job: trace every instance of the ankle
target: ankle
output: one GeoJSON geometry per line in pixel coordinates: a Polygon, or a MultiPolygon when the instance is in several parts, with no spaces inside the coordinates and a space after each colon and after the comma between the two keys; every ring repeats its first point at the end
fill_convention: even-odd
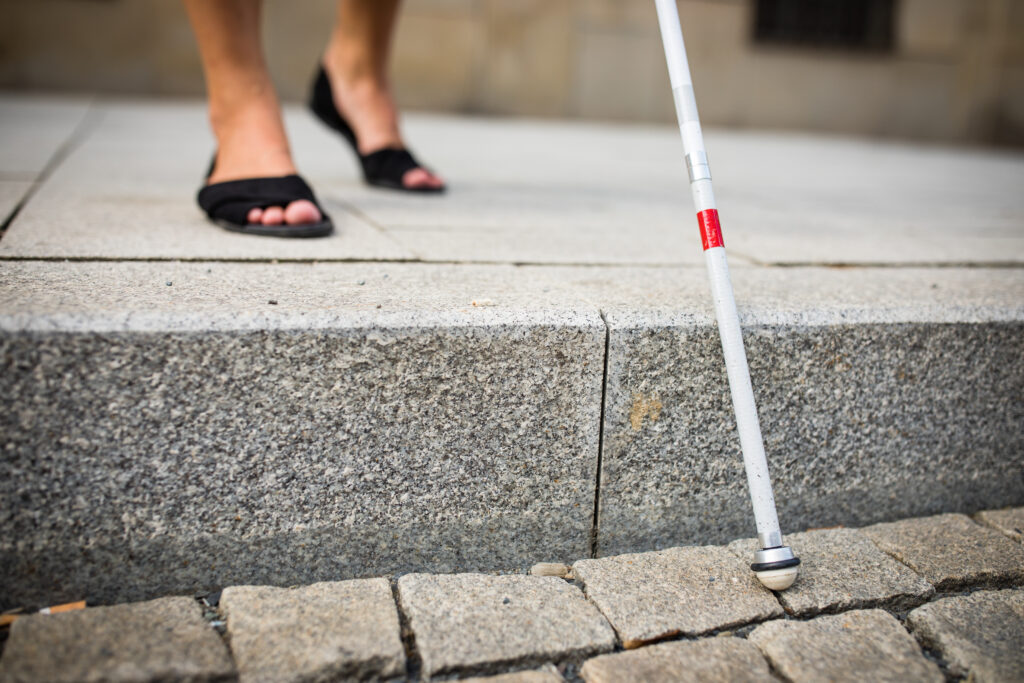
{"type": "Polygon", "coordinates": [[[208,92],[209,118],[213,126],[231,126],[238,122],[255,118],[279,118],[280,112],[279,102],[272,84],[268,78],[256,78],[240,77],[234,80],[227,80],[215,84],[211,83],[208,92]]]}
{"type": "Polygon", "coordinates": [[[381,65],[375,64],[364,54],[332,43],[326,50],[321,60],[334,87],[340,87],[347,93],[371,94],[388,92],[387,76],[381,65]]]}

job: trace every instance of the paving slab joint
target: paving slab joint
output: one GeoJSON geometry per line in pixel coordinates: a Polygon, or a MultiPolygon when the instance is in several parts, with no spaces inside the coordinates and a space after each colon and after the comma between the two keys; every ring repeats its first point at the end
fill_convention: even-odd
{"type": "Polygon", "coordinates": [[[604,446],[604,438],[606,421],[605,417],[608,380],[608,367],[610,351],[610,343],[611,329],[603,309],[599,314],[605,329],[605,338],[602,374],[600,411],[598,431],[598,444],[597,461],[595,477],[594,506],[590,543],[590,559],[597,559],[599,551],[599,530],[602,458],[604,446]]]}
{"type": "Polygon", "coordinates": [[[394,602],[398,613],[400,629],[400,636],[405,654],[406,664],[406,680],[413,681],[421,681],[422,659],[416,645],[415,635],[408,615],[403,607],[398,586],[398,576],[391,576],[390,586],[394,602]]]}
{"type": "Polygon", "coordinates": [[[41,186],[61,163],[83,142],[103,117],[103,113],[91,102],[86,106],[86,110],[65,140],[59,145],[33,180],[30,186],[7,216],[0,223],[0,240],[2,240],[7,230],[17,217],[23,208],[41,186]]]}

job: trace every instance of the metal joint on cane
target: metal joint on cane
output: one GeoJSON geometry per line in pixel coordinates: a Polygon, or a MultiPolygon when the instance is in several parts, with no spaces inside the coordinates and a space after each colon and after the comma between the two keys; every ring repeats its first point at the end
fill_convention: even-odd
{"type": "Polygon", "coordinates": [[[778,590],[786,589],[795,579],[799,562],[790,549],[783,545],[740,327],[727,264],[718,213],[712,188],[710,169],[705,148],[675,0],[655,0],[673,95],[685,152],[691,191],[697,214],[723,351],[758,536],[762,549],[756,553],[752,569],[767,587],[778,590]]]}

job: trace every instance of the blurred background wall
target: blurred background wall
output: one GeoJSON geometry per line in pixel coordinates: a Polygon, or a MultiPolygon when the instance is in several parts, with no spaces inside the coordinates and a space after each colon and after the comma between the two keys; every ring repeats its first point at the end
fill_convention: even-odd
{"type": "MultiPolygon", "coordinates": [[[[702,119],[721,126],[815,130],[902,138],[1007,145],[1024,145],[1024,0],[679,0],[702,119]]],[[[480,114],[564,117],[644,122],[671,122],[674,116],[652,0],[405,0],[392,72],[401,104],[410,108],[480,114]]],[[[179,0],[0,0],[0,88],[144,95],[202,95],[203,83],[192,35],[179,0]]],[[[276,83],[285,99],[301,99],[333,20],[332,0],[265,0],[265,42],[276,83]]]]}

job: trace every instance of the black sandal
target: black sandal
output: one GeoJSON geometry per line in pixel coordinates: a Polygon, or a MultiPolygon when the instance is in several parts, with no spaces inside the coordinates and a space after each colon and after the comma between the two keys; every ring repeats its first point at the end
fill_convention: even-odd
{"type": "Polygon", "coordinates": [[[313,84],[309,106],[314,115],[326,125],[342,135],[350,145],[360,161],[365,182],[370,185],[409,192],[422,193],[443,193],[446,187],[407,187],[402,182],[405,172],[417,168],[425,168],[407,149],[387,147],[364,155],[360,153],[356,136],[352,128],[338,111],[334,103],[332,89],[324,69],[321,65],[313,84]]]}
{"type": "MultiPolygon", "coordinates": [[[[205,185],[198,192],[197,201],[210,220],[226,230],[247,234],[283,237],[317,237],[329,235],[333,232],[333,224],[330,218],[322,209],[309,185],[298,175],[277,176],[236,180],[205,185]],[[295,200],[307,200],[313,203],[321,213],[322,219],[316,223],[267,225],[248,222],[248,213],[254,208],[266,209],[271,206],[285,207],[295,200]]],[[[206,177],[212,174],[214,160],[206,177]]]]}

